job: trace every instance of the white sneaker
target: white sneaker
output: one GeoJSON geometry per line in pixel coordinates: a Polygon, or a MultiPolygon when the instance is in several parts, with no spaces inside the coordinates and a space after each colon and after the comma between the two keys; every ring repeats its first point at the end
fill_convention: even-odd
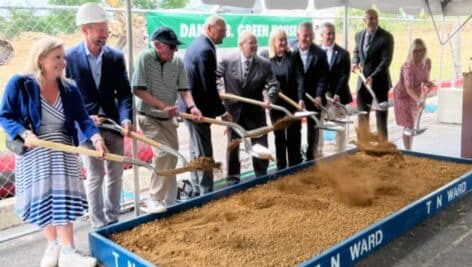
{"type": "Polygon", "coordinates": [[[92,257],[79,254],[77,251],[73,251],[75,252],[67,253],[60,253],[58,264],[59,267],[94,267],[98,264],[96,259],[92,257]]]}
{"type": "Polygon", "coordinates": [[[140,209],[145,212],[148,213],[162,213],[167,211],[167,207],[166,206],[162,201],[158,201],[150,199],[149,198],[146,202],[146,206],[141,206],[140,209]]]}
{"type": "Polygon", "coordinates": [[[57,266],[60,252],[60,247],[57,243],[53,243],[48,245],[42,258],[40,264],[41,267],[55,267],[57,266]]]}

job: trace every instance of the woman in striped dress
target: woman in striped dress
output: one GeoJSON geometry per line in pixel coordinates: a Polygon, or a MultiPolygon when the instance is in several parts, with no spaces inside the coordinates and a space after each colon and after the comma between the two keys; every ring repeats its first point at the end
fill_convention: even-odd
{"type": "Polygon", "coordinates": [[[65,59],[63,43],[58,39],[44,38],[33,44],[25,75],[16,75],[11,78],[5,89],[0,109],[0,123],[10,139],[21,138],[29,149],[22,155],[17,156],[15,173],[16,177],[16,210],[21,219],[41,227],[48,241],[48,245],[40,264],[42,267],[51,266],[96,266],[96,259],[78,254],[73,248],[73,222],[84,214],[87,208],[86,197],[81,179],[77,155],[30,146],[31,140],[35,138],[71,145],[77,145],[75,122],[93,142],[97,151],[105,153],[107,149],[93,122],[88,116],[81,101],[81,97],[76,87],[64,77],[65,59]]]}

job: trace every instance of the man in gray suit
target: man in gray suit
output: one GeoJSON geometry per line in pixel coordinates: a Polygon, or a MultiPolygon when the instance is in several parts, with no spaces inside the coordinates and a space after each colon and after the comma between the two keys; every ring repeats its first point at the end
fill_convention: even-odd
{"type": "MultiPolygon", "coordinates": [[[[240,35],[238,43],[240,51],[232,54],[224,58],[218,65],[216,74],[218,89],[233,94],[265,102],[268,109],[270,103],[276,100],[279,89],[278,83],[272,71],[269,60],[257,56],[257,41],[254,35],[250,32],[245,32],[240,35]]],[[[233,116],[233,121],[239,124],[248,130],[254,129],[259,127],[266,126],[266,114],[264,109],[258,106],[239,102],[229,101],[225,101],[226,110],[233,116]]],[[[228,183],[235,183],[239,182],[240,169],[239,150],[234,150],[229,153],[227,161],[228,165],[228,183]]],[[[254,171],[257,176],[263,175],[267,173],[268,161],[252,157],[254,171]]],[[[264,146],[268,146],[267,136],[265,135],[260,137],[252,139],[253,144],[259,144],[264,146]]],[[[232,129],[229,135],[229,141],[239,137],[232,129]]]]}

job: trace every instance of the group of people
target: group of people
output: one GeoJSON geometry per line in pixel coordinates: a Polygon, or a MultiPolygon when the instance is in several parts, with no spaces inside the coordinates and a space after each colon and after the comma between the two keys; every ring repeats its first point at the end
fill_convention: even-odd
{"type": "MultiPolygon", "coordinates": [[[[225,38],[227,29],[224,19],[216,15],[206,18],[201,35],[188,46],[183,59],[173,56],[181,43],[173,30],[166,27],[157,28],[150,38],[152,46],[141,53],[135,64],[135,71],[129,82],[123,54],[106,45],[109,32],[107,15],[101,7],[90,2],[81,6],[75,20],[83,36],[83,41],[66,51],[61,40],[54,38],[44,38],[33,44],[24,74],[13,76],[6,86],[0,109],[0,123],[11,140],[20,138],[29,149],[16,159],[16,210],[21,218],[42,228],[48,243],[40,266],[96,266],[96,259],[80,254],[73,247],[73,222],[88,211],[93,229],[116,223],[119,219],[123,164],[87,156],[80,156],[86,171],[85,183],[81,179],[79,164],[75,155],[34,146],[36,138],[97,150],[102,157],[107,153],[123,154],[123,138],[136,128],[132,118],[132,94],[136,96],[137,123],[146,136],[178,151],[179,145],[176,117],[182,112],[194,114],[195,120],[185,120],[190,136],[190,158],[213,157],[211,126],[200,121],[202,117],[217,117],[240,124],[246,131],[267,125],[264,108],[244,103],[220,99],[219,90],[261,101],[268,110],[271,104],[282,105],[294,113],[297,109],[277,97],[280,91],[305,109],[321,112],[321,105],[325,105],[327,92],[336,103],[349,104],[352,98],[348,84],[351,71],[362,71],[381,102],[388,99],[387,92],[391,86],[389,68],[393,52],[393,36],[378,26],[378,16],[376,10],[367,10],[364,18],[366,29],[356,34],[356,45],[351,62],[350,53],[335,43],[335,26],[329,22],[321,26],[322,45],[314,44],[314,30],[311,21],[299,25],[296,42],[290,45],[285,32],[279,29],[270,34],[268,51],[258,52],[257,39],[253,33],[245,32],[239,35],[237,52],[224,57],[218,63],[216,47],[225,38]],[[122,126],[121,134],[101,127],[100,117],[110,118],[122,126]],[[305,93],[312,95],[315,101],[307,99],[305,93]]],[[[421,98],[421,85],[431,86],[429,79],[430,61],[425,59],[426,48],[422,40],[415,40],[410,51],[410,56],[403,66],[399,83],[395,88],[395,111],[397,122],[406,127],[413,127],[412,121],[421,98]]],[[[287,129],[275,131],[277,168],[281,169],[301,163],[303,159],[301,151],[301,122],[294,122],[287,129]]],[[[167,207],[175,203],[177,195],[176,177],[153,174],[149,190],[150,198],[144,209],[153,213],[166,211],[167,207]]],[[[192,172],[193,197],[213,191],[213,173],[209,171],[192,172]]],[[[307,147],[304,160],[311,160],[319,154],[319,133],[314,122],[310,118],[307,122],[307,147]]],[[[177,164],[177,157],[155,148],[153,162],[158,170],[174,169],[177,164]]],[[[228,153],[228,183],[239,183],[240,167],[238,149],[228,153]]],[[[369,111],[372,97],[367,93],[364,82],[357,85],[357,100],[359,109],[369,111]]],[[[378,132],[387,139],[387,111],[376,111],[378,132]]],[[[267,174],[268,160],[253,157],[253,166],[256,176],[267,174]]],[[[251,139],[253,144],[268,145],[267,135],[251,139]]],[[[273,123],[284,116],[280,111],[270,110],[270,117],[273,123]]],[[[228,133],[228,141],[241,137],[231,129],[228,133]]],[[[368,123],[368,115],[359,116],[360,123],[368,123]]],[[[344,140],[338,140],[339,150],[343,149],[344,140]]],[[[404,142],[411,147],[411,140],[404,142]]]]}

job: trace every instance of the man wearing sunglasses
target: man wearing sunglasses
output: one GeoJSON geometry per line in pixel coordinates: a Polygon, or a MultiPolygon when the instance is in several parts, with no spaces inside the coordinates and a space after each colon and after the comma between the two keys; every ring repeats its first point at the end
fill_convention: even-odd
{"type": "MultiPolygon", "coordinates": [[[[174,57],[178,45],[182,44],[178,39],[174,31],[167,27],[160,27],[151,35],[152,48],[141,53],[137,61],[132,79],[133,92],[137,97],[136,107],[138,115],[138,122],[141,129],[147,137],[177,150],[179,149],[177,130],[178,124],[174,118],[178,113],[176,102],[179,95],[185,105],[188,112],[200,118],[202,114],[196,106],[189,88],[183,62],[180,58],[174,57]]],[[[166,212],[166,207],[175,203],[177,196],[177,189],[176,176],[159,176],[154,173],[151,178],[149,193],[151,197],[143,211],[151,213],[166,212]]],[[[177,164],[177,157],[163,151],[153,148],[155,167],[159,170],[175,169],[177,164]]]]}

